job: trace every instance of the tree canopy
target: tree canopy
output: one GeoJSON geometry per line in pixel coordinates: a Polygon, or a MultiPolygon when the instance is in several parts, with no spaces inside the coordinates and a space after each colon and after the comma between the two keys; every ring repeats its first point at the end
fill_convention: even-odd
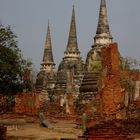
{"type": "Polygon", "coordinates": [[[13,32],[10,27],[10,26],[5,27],[2,25],[0,25],[0,93],[3,94],[8,94],[13,95],[17,93],[18,92],[22,91],[23,87],[23,74],[25,69],[30,67],[31,66],[31,62],[26,61],[28,60],[23,59],[22,54],[21,56],[21,51],[18,47],[17,42],[17,37],[13,32]]]}

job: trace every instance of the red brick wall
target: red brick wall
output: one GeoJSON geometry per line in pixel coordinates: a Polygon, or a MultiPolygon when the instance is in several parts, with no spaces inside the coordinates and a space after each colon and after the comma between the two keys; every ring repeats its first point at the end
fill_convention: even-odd
{"type": "Polygon", "coordinates": [[[101,55],[102,61],[103,73],[100,80],[102,84],[102,88],[100,92],[101,98],[101,112],[105,115],[109,115],[113,114],[115,115],[119,105],[120,104],[122,103],[122,98],[120,82],[120,74],[119,59],[118,48],[116,43],[112,44],[111,43],[108,47],[102,48],[101,55]]]}
{"type": "Polygon", "coordinates": [[[101,57],[102,65],[103,69],[107,69],[107,74],[118,74],[118,75],[120,74],[119,59],[118,59],[119,57],[117,44],[115,43],[113,44],[111,44],[107,47],[102,48],[101,53],[101,57]]]}
{"type": "Polygon", "coordinates": [[[34,92],[30,92],[28,93],[24,93],[16,95],[15,102],[15,109],[14,107],[15,112],[20,113],[25,113],[34,115],[38,114],[39,109],[40,105],[39,98],[39,94],[34,92]]]}

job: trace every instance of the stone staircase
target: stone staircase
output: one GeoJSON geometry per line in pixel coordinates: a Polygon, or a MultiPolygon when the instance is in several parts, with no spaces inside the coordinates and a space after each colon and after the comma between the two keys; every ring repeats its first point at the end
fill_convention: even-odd
{"type": "Polygon", "coordinates": [[[100,74],[100,73],[91,72],[89,73],[90,72],[86,73],[85,74],[83,78],[82,83],[79,90],[80,92],[80,98],[83,99],[91,99],[92,96],[96,95],[96,94],[98,90],[98,82],[100,74]]]}

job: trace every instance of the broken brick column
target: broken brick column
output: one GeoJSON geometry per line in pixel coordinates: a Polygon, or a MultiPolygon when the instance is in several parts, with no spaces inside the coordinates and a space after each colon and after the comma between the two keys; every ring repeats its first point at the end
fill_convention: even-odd
{"type": "Polygon", "coordinates": [[[102,75],[100,79],[101,87],[100,93],[101,99],[101,111],[103,116],[112,116],[116,115],[117,111],[119,107],[122,103],[121,85],[120,84],[120,72],[119,61],[119,57],[118,48],[116,43],[112,43],[114,44],[111,44],[107,47],[102,48],[101,53],[102,66],[103,70],[102,75]]]}

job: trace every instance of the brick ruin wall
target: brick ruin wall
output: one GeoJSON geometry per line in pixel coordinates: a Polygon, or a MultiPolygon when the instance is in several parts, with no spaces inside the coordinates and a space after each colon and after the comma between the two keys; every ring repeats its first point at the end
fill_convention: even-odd
{"type": "MultiPolygon", "coordinates": [[[[103,71],[101,76],[99,80],[100,87],[99,94],[97,94],[101,97],[97,97],[100,99],[100,113],[107,116],[110,115],[116,115],[119,109],[119,108],[124,101],[124,93],[123,93],[121,88],[120,81],[121,77],[131,77],[131,78],[134,82],[136,81],[140,81],[140,75],[138,72],[134,71],[127,71],[129,70],[122,71],[120,70],[119,61],[119,57],[118,48],[116,43],[112,44],[111,43],[108,47],[102,48],[101,52],[101,56],[103,71]]],[[[34,92],[29,92],[31,93],[26,93],[18,94],[15,99],[15,109],[14,107],[15,112],[28,114],[37,115],[39,111],[41,103],[40,97],[40,93],[34,92]]],[[[52,114],[60,114],[64,115],[66,110],[64,109],[66,108],[61,106],[61,100],[62,99],[58,98],[56,100],[55,98],[53,102],[49,101],[46,103],[46,113],[47,115],[52,114]]],[[[67,99],[70,112],[74,115],[73,102],[73,98],[70,93],[68,96],[67,94],[67,99]]],[[[90,109],[90,103],[87,108],[90,109]]],[[[139,102],[138,101],[135,103],[139,105],[139,102]]],[[[93,112],[92,112],[88,114],[93,114],[93,112]]],[[[92,109],[90,110],[95,110],[91,107],[92,109]]]]}
{"type": "Polygon", "coordinates": [[[130,88],[133,88],[129,91],[130,99],[129,99],[130,101],[127,108],[127,111],[130,116],[128,117],[132,118],[136,118],[134,119],[140,118],[140,72],[132,70],[130,71],[123,71],[122,73],[124,77],[124,73],[126,77],[129,77],[131,84],[132,82],[132,87],[130,88]]]}
{"type": "Polygon", "coordinates": [[[17,113],[22,113],[34,115],[37,115],[39,111],[40,103],[39,98],[39,94],[35,92],[30,92],[28,93],[24,93],[16,95],[15,100],[15,106],[14,111],[17,113]]]}
{"type": "MultiPolygon", "coordinates": [[[[101,110],[102,115],[113,115],[120,118],[123,117],[123,118],[126,117],[126,114],[124,114],[128,112],[121,110],[124,105],[126,108],[126,110],[132,110],[132,109],[129,108],[133,108],[133,113],[134,112],[136,112],[135,109],[139,110],[140,106],[140,74],[138,71],[132,70],[121,70],[120,68],[119,61],[119,57],[118,48],[116,43],[112,43],[114,44],[111,44],[107,47],[106,48],[102,48],[101,53],[102,64],[103,70],[102,74],[99,81],[100,81],[101,87],[100,91],[99,91],[101,98],[100,97],[101,108],[100,112],[101,110]],[[129,90],[129,92],[127,89],[123,89],[123,88],[121,84],[121,80],[125,80],[123,79],[127,79],[129,83],[126,83],[126,85],[129,90]],[[131,90],[130,88],[131,86],[131,90]]],[[[132,111],[131,114],[133,114],[132,111]]]]}
{"type": "Polygon", "coordinates": [[[99,80],[99,84],[101,84],[100,91],[99,90],[100,100],[100,111],[109,121],[105,120],[105,122],[101,121],[96,124],[95,120],[91,121],[91,127],[89,124],[88,132],[87,130],[83,137],[89,140],[95,139],[96,140],[108,140],[106,139],[114,140],[135,139],[133,138],[137,136],[139,140],[140,128],[140,121],[136,119],[140,119],[140,100],[139,96],[133,100],[132,104],[125,108],[126,109],[121,109],[121,105],[125,104],[124,103],[124,97],[125,95],[123,91],[122,93],[122,88],[120,82],[121,78],[125,78],[128,77],[134,84],[134,90],[133,94],[135,94],[136,87],[135,85],[139,80],[140,82],[140,73],[136,71],[128,70],[130,71],[126,70],[120,71],[119,61],[118,57],[119,59],[117,44],[110,44],[107,48],[103,48],[101,52],[101,54],[103,70],[102,74],[99,80]],[[128,115],[131,117],[127,116],[127,120],[124,115],[128,115]],[[116,116],[111,121],[112,116],[116,116]],[[125,112],[126,114],[122,114],[125,112]],[[93,126],[94,123],[94,128],[93,126]]]}
{"type": "MultiPolygon", "coordinates": [[[[122,71],[121,72],[121,78],[124,79],[122,80],[127,79],[131,85],[131,89],[132,88],[129,94],[132,96],[130,100],[132,103],[135,99],[136,101],[139,97],[140,99],[140,72],[133,70],[124,70],[122,71]]],[[[125,89],[123,90],[127,91],[127,89],[125,89]]]]}
{"type": "Polygon", "coordinates": [[[67,94],[66,99],[63,104],[61,103],[62,101],[61,97],[56,97],[52,100],[50,100],[48,99],[48,95],[45,93],[38,92],[40,93],[34,92],[30,92],[28,93],[23,93],[16,95],[15,100],[15,106],[14,110],[16,113],[20,113],[34,115],[38,115],[39,111],[43,111],[46,116],[49,117],[65,116],[66,114],[73,115],[74,113],[73,101],[73,97],[71,93],[67,94]]]}
{"type": "Polygon", "coordinates": [[[100,92],[101,100],[101,111],[102,115],[107,115],[105,116],[111,115],[115,115],[117,112],[117,110],[122,103],[123,101],[123,96],[121,92],[120,78],[120,74],[119,59],[118,48],[116,43],[112,44],[111,43],[108,47],[104,48],[102,48],[101,53],[102,64],[103,70],[102,74],[100,78],[101,88],[99,92],[100,92]]]}

